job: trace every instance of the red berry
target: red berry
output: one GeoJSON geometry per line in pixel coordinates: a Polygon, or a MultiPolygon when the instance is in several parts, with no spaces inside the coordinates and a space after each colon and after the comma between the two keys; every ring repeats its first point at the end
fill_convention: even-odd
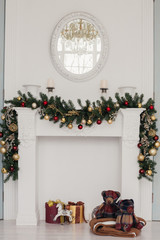
{"type": "Polygon", "coordinates": [[[58,119],[58,116],[54,116],[53,120],[56,121],[58,121],[59,117],[58,119]]]}
{"type": "Polygon", "coordinates": [[[21,105],[21,107],[25,107],[25,102],[22,102],[21,105]]]}
{"type": "Polygon", "coordinates": [[[153,110],[154,108],[153,104],[152,106],[151,104],[149,107],[150,110],[153,110]]]}
{"type": "Polygon", "coordinates": [[[11,173],[12,172],[14,171],[14,167],[12,165],[10,168],[11,173]]]}
{"type": "Polygon", "coordinates": [[[110,112],[111,110],[110,106],[109,108],[108,106],[106,109],[107,112],[110,112]]]}
{"type": "Polygon", "coordinates": [[[99,119],[97,121],[98,126],[99,125],[103,122],[99,119]]]}
{"type": "Polygon", "coordinates": [[[155,135],[154,139],[156,142],[159,138],[159,136],[155,135]]]}
{"type": "Polygon", "coordinates": [[[138,148],[141,148],[143,146],[141,145],[143,144],[139,143],[137,144],[138,148]]]}
{"type": "Polygon", "coordinates": [[[43,105],[46,106],[47,106],[48,102],[49,101],[43,101],[43,105]]]}
{"type": "Polygon", "coordinates": [[[18,149],[18,147],[17,146],[13,146],[12,150],[13,149],[15,151],[19,150],[18,149]]]}
{"type": "Polygon", "coordinates": [[[127,101],[125,101],[124,104],[126,106],[128,106],[129,102],[127,101]]]}
{"type": "Polygon", "coordinates": [[[78,130],[79,128],[81,130],[83,127],[82,123],[81,125],[80,123],[78,126],[78,130]]]}
{"type": "Polygon", "coordinates": [[[144,174],[145,172],[145,170],[144,169],[140,169],[139,172],[140,174],[144,174]]]}
{"type": "Polygon", "coordinates": [[[0,133],[0,138],[2,138],[3,137],[3,133],[1,131],[0,133]]]}

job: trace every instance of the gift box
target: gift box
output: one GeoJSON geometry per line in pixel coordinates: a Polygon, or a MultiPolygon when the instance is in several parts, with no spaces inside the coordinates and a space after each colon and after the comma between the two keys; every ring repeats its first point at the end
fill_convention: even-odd
{"type": "Polygon", "coordinates": [[[73,224],[78,223],[83,223],[84,221],[87,222],[85,219],[84,214],[84,203],[80,201],[76,203],[72,202],[68,202],[68,203],[65,208],[72,211],[72,222],[73,224]]]}
{"type": "MultiPolygon", "coordinates": [[[[57,207],[56,207],[58,203],[56,200],[56,202],[52,201],[49,201],[45,203],[46,214],[46,218],[45,218],[47,223],[56,224],[61,224],[59,223],[63,224],[64,222],[64,218],[65,217],[61,216],[56,219],[56,221],[54,221],[54,217],[57,215],[58,211],[57,207]]],[[[65,205],[61,202],[61,203],[63,206],[65,205]]]]}

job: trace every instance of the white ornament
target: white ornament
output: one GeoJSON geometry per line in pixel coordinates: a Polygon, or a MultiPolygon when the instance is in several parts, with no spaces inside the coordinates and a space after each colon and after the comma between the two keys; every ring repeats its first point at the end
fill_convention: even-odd
{"type": "Polygon", "coordinates": [[[32,103],[32,107],[33,109],[37,108],[37,104],[36,103],[32,103]]]}
{"type": "Polygon", "coordinates": [[[81,123],[85,125],[86,124],[86,120],[84,119],[82,119],[81,123]]]}

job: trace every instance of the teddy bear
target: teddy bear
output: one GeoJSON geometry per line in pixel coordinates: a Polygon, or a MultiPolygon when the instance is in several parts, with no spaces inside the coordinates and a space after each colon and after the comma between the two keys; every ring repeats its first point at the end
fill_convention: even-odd
{"type": "Polygon", "coordinates": [[[126,200],[121,200],[118,202],[118,206],[119,210],[117,213],[116,224],[115,228],[118,230],[123,230],[124,232],[128,232],[132,229],[130,228],[133,227],[139,229],[139,230],[143,228],[144,224],[145,225],[143,221],[141,221],[135,216],[134,211],[134,201],[131,199],[124,199],[126,200]]]}
{"type": "Polygon", "coordinates": [[[117,203],[118,198],[120,197],[120,193],[116,191],[109,190],[107,191],[103,191],[101,194],[103,198],[104,202],[99,206],[95,207],[92,213],[92,218],[98,218],[96,219],[103,218],[116,218],[116,214],[118,210],[117,203]]]}

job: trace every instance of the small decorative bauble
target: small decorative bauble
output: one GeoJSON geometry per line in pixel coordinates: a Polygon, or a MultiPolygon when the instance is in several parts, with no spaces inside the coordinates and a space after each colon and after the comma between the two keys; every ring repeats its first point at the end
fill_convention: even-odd
{"type": "Polygon", "coordinates": [[[58,116],[54,116],[53,119],[55,122],[59,120],[58,116]]]}
{"type": "Polygon", "coordinates": [[[150,129],[148,133],[148,135],[154,137],[156,135],[156,131],[154,129],[150,129]]]}
{"type": "Polygon", "coordinates": [[[78,130],[79,128],[81,130],[83,127],[82,123],[81,125],[80,123],[78,126],[78,130]]]}
{"type": "Polygon", "coordinates": [[[124,104],[126,106],[128,106],[129,102],[127,101],[125,101],[124,104]]]}
{"type": "Polygon", "coordinates": [[[49,120],[49,115],[47,113],[44,117],[45,120],[49,120]]]}
{"type": "Polygon", "coordinates": [[[14,166],[11,166],[10,169],[11,172],[15,171],[14,170],[14,166]]]}
{"type": "Polygon", "coordinates": [[[19,156],[16,152],[12,157],[14,161],[18,161],[20,157],[19,156]]]}
{"type": "Polygon", "coordinates": [[[2,138],[3,137],[3,133],[1,131],[0,133],[0,138],[2,138]]]}
{"type": "Polygon", "coordinates": [[[109,108],[108,106],[106,109],[107,112],[110,112],[111,110],[110,106],[109,108]]]}
{"type": "Polygon", "coordinates": [[[159,136],[155,135],[154,138],[154,139],[156,142],[159,138],[159,136]]]}
{"type": "Polygon", "coordinates": [[[145,170],[144,169],[140,169],[139,172],[141,174],[145,174],[145,170]]]}
{"type": "Polygon", "coordinates": [[[137,144],[138,148],[141,148],[143,146],[141,145],[143,144],[139,143],[137,144]]]}
{"type": "Polygon", "coordinates": [[[32,103],[32,108],[35,109],[37,108],[37,103],[33,102],[35,103],[32,103]]]}
{"type": "Polygon", "coordinates": [[[114,106],[117,108],[121,107],[120,106],[118,102],[116,102],[114,106]]]}
{"type": "Polygon", "coordinates": [[[1,147],[0,150],[1,153],[4,154],[5,154],[7,150],[5,149],[7,148],[1,147]]]}
{"type": "Polygon", "coordinates": [[[93,112],[91,111],[93,110],[91,106],[89,106],[88,109],[89,112],[93,112]]]}
{"type": "Polygon", "coordinates": [[[160,142],[158,141],[156,141],[154,145],[157,149],[158,148],[160,147],[160,142]]]}
{"type": "Polygon", "coordinates": [[[155,148],[151,148],[149,151],[149,153],[151,156],[155,156],[157,154],[157,150],[155,148]]]}
{"type": "Polygon", "coordinates": [[[138,160],[140,161],[144,161],[145,157],[141,152],[138,156],[138,160]]]}
{"type": "Polygon", "coordinates": [[[49,101],[43,101],[43,106],[47,106],[48,102],[49,101]]]}
{"type": "Polygon", "coordinates": [[[157,120],[156,119],[155,115],[151,115],[151,120],[153,121],[157,120]]]}
{"type": "Polygon", "coordinates": [[[99,125],[102,123],[101,119],[98,119],[97,122],[98,126],[99,125]]]}
{"type": "Polygon", "coordinates": [[[149,107],[150,110],[153,110],[154,108],[153,104],[152,106],[151,104],[149,107]]]}
{"type": "Polygon", "coordinates": [[[18,146],[14,146],[13,145],[12,150],[16,152],[17,150],[18,152],[18,146]]]}
{"type": "Polygon", "coordinates": [[[22,98],[19,96],[17,98],[18,101],[21,101],[22,98]]]}
{"type": "Polygon", "coordinates": [[[22,102],[21,105],[21,107],[25,107],[25,102],[22,102]]]}
{"type": "Polygon", "coordinates": [[[108,124],[112,124],[113,121],[110,119],[106,122],[108,122],[108,124]]]}
{"type": "Polygon", "coordinates": [[[49,207],[52,207],[54,204],[54,202],[50,200],[47,202],[47,203],[49,207]]]}
{"type": "Polygon", "coordinates": [[[67,122],[66,121],[65,117],[62,117],[61,122],[63,123],[67,122]]]}
{"type": "Polygon", "coordinates": [[[13,132],[16,132],[18,130],[18,126],[14,123],[13,123],[9,125],[9,130],[13,132]]]}
{"type": "Polygon", "coordinates": [[[5,116],[4,113],[1,117],[2,120],[5,120],[5,116]]]}
{"type": "Polygon", "coordinates": [[[5,141],[1,140],[3,141],[0,141],[0,143],[3,147],[5,145],[5,141]]]}
{"type": "Polygon", "coordinates": [[[92,124],[92,120],[88,119],[87,124],[90,125],[92,124]]]}
{"type": "Polygon", "coordinates": [[[153,175],[152,174],[152,170],[150,169],[146,171],[146,174],[149,176],[153,175]]]}
{"type": "Polygon", "coordinates": [[[1,171],[4,175],[5,174],[7,173],[7,170],[4,168],[2,168],[1,171]]]}
{"type": "Polygon", "coordinates": [[[142,107],[142,103],[138,103],[138,108],[141,108],[142,107]]]}
{"type": "Polygon", "coordinates": [[[82,119],[81,123],[85,125],[86,124],[86,120],[84,119],[82,119]]]}
{"type": "Polygon", "coordinates": [[[69,123],[68,126],[69,129],[72,129],[73,127],[72,123],[69,123]]]}

